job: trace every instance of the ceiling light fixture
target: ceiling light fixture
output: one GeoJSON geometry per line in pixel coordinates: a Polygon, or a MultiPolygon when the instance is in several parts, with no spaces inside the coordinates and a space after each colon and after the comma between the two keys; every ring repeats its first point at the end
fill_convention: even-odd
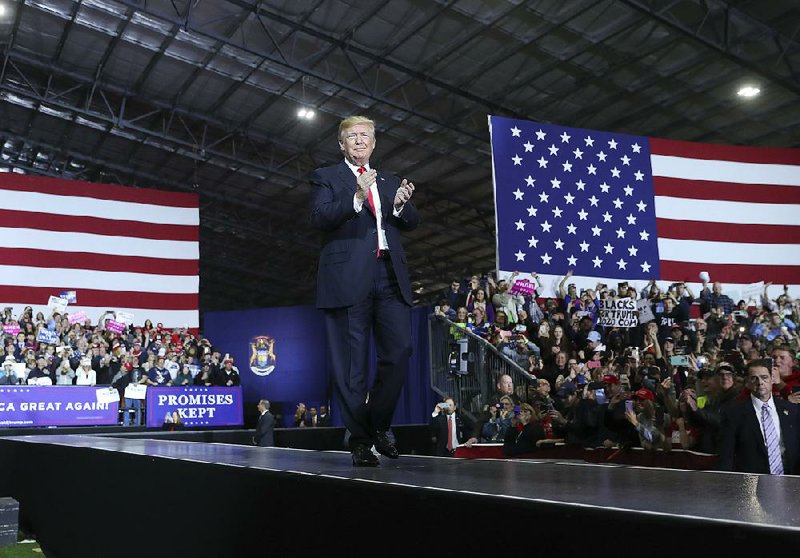
{"type": "Polygon", "coordinates": [[[737,93],[740,97],[751,98],[757,96],[760,92],[760,88],[751,85],[747,85],[740,88],[737,93]]]}
{"type": "Polygon", "coordinates": [[[315,110],[308,108],[302,108],[298,110],[297,115],[300,118],[308,120],[312,120],[315,116],[315,110]]]}

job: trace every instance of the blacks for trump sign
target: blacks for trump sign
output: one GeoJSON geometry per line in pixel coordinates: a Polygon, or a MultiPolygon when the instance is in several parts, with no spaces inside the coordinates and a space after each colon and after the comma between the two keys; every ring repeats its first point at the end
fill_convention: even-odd
{"type": "Polygon", "coordinates": [[[629,328],[638,326],[638,309],[635,300],[628,298],[622,298],[615,300],[607,299],[599,301],[599,318],[598,323],[600,326],[629,328]]]}

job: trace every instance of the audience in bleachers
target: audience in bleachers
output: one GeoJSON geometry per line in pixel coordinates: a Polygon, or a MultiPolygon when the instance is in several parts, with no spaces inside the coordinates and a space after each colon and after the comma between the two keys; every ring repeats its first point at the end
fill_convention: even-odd
{"type": "Polygon", "coordinates": [[[638,292],[629,282],[620,282],[614,291],[599,283],[595,289],[577,290],[569,272],[558,285],[560,299],[541,299],[514,291],[515,274],[505,280],[477,285],[474,276],[464,288],[451,284],[451,291],[468,291],[466,328],[495,345],[500,353],[536,378],[521,403],[529,404],[508,417],[505,401],[492,398],[479,419],[471,442],[504,442],[509,455],[532,450],[548,439],[565,439],[567,443],[585,446],[635,446],[651,449],[685,448],[713,454],[719,452],[726,411],[737,402],[751,398],[744,379],[747,363],[769,356],[773,360],[773,396],[800,405],[799,338],[797,328],[800,307],[786,289],[777,299],[768,299],[766,287],[759,301],[732,301],[719,282],[710,283],[706,275],[698,297],[683,283],[675,283],[662,291],[654,280],[638,292]],[[630,328],[598,326],[600,299],[615,300],[625,297],[648,300],[654,319],[630,328]],[[487,327],[486,315],[493,311],[495,316],[487,327]],[[484,306],[477,302],[492,301],[484,306]]]}

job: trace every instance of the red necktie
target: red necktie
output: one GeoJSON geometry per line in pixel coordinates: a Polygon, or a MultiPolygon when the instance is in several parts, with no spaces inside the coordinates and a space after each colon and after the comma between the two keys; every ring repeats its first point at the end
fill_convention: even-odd
{"type": "Polygon", "coordinates": [[[451,453],[454,449],[453,444],[452,419],[452,415],[448,415],[448,423],[447,428],[448,426],[447,448],[451,453]]]}
{"type": "MultiPolygon", "coordinates": [[[[371,187],[368,190],[368,200],[369,206],[374,216],[376,216],[377,221],[377,212],[375,204],[371,187]]],[[[363,174],[367,169],[362,166],[357,169],[359,175],[363,174]]],[[[378,247],[376,253],[376,257],[380,257],[380,242],[378,238],[378,247]]]]}

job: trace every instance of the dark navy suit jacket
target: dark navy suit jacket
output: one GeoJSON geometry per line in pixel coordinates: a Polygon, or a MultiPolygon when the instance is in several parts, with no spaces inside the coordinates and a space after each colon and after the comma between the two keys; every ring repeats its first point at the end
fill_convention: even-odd
{"type": "MultiPolygon", "coordinates": [[[[720,446],[719,469],[753,473],[770,474],[767,452],[759,420],[749,397],[729,408],[724,415],[720,430],[720,446]]],[[[800,430],[798,405],[774,397],[770,400],[774,403],[779,417],[783,447],[784,474],[800,474],[800,430]]]]}
{"type": "MultiPolygon", "coordinates": [[[[311,213],[311,224],[323,233],[317,280],[317,308],[334,308],[347,307],[366,298],[371,286],[378,242],[376,220],[365,201],[362,211],[356,212],[353,207],[353,197],[357,188],[356,177],[344,161],[337,165],[318,169],[310,177],[313,193],[311,213]]],[[[408,275],[406,259],[400,236],[400,230],[410,230],[416,227],[419,221],[418,212],[411,201],[406,203],[399,217],[393,216],[393,203],[400,181],[396,176],[378,171],[376,183],[380,197],[382,218],[392,264],[403,300],[410,306],[412,302],[412,293],[408,275]]]]}

